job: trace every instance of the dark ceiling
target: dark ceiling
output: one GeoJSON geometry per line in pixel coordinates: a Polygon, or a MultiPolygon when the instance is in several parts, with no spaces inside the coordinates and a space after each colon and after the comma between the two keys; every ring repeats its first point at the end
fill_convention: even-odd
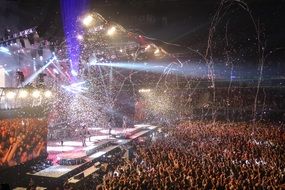
{"type": "MultiPolygon", "coordinates": [[[[94,10],[100,13],[105,17],[122,25],[127,28],[143,33],[149,36],[159,38],[171,42],[179,43],[185,45],[190,45],[196,48],[200,48],[204,47],[207,40],[210,22],[219,4],[220,0],[94,0],[90,2],[90,10],[94,10]]],[[[43,37],[50,39],[63,36],[62,24],[60,13],[60,0],[0,0],[0,25],[2,29],[8,27],[15,31],[38,25],[39,34],[43,37]]],[[[284,22],[285,16],[285,0],[244,0],[249,6],[256,21],[259,20],[266,35],[267,47],[273,48],[285,46],[285,26],[284,22]]],[[[224,18],[218,31],[221,36],[224,34],[225,24],[230,19],[230,31],[233,36],[233,42],[238,43],[240,38],[253,38],[254,32],[250,26],[249,17],[242,11],[237,8],[233,8],[224,18]]]]}

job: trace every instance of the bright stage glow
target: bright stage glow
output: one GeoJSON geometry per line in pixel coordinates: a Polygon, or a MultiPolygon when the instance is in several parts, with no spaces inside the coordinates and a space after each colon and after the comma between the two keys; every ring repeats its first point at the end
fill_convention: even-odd
{"type": "Polygon", "coordinates": [[[102,128],[98,127],[89,127],[88,130],[102,130],[102,128]]]}
{"type": "MultiPolygon", "coordinates": [[[[174,62],[168,63],[148,62],[143,63],[133,62],[126,62],[106,63],[99,62],[96,60],[90,60],[92,61],[88,64],[91,65],[102,66],[132,70],[142,71],[146,71],[154,73],[169,73],[183,76],[187,75],[188,76],[192,76],[199,77],[203,76],[208,73],[207,72],[207,68],[206,66],[202,66],[196,63],[192,62],[189,64],[184,65],[182,70],[180,63],[179,65],[174,62]]],[[[162,54],[162,50],[160,50],[161,52],[162,54]]]]}
{"type": "MultiPolygon", "coordinates": [[[[64,141],[64,146],[69,146],[78,147],[82,147],[82,142],[78,141],[64,141]]],[[[61,146],[61,143],[59,142],[55,144],[61,146]]]]}
{"type": "Polygon", "coordinates": [[[44,96],[47,98],[50,98],[52,96],[52,92],[48,90],[44,92],[44,96]]]}
{"type": "Polygon", "coordinates": [[[11,54],[8,48],[4,47],[1,46],[0,48],[0,52],[10,55],[11,55],[11,54]]]}
{"type": "MultiPolygon", "coordinates": [[[[85,147],[83,149],[84,151],[88,151],[93,149],[99,146],[94,145],[96,146],[91,146],[93,145],[85,147]]],[[[86,140],[88,143],[88,138],[86,140]]]]}
{"type": "Polygon", "coordinates": [[[9,91],[8,93],[7,91],[6,97],[9,99],[14,99],[16,95],[16,93],[11,91],[9,91]]]}
{"type": "Polygon", "coordinates": [[[69,146],[47,146],[47,151],[50,152],[65,152],[74,150],[76,148],[69,146]]]}
{"type": "Polygon", "coordinates": [[[104,151],[99,151],[94,154],[89,157],[93,159],[96,158],[97,158],[107,153],[104,151]]]}
{"type": "Polygon", "coordinates": [[[54,56],[49,60],[48,60],[44,66],[43,66],[37,71],[33,74],[26,80],[25,81],[23,85],[26,85],[33,82],[38,76],[38,75],[44,71],[52,62],[53,64],[53,61],[57,60],[56,56],[54,56]]]}
{"type": "MultiPolygon", "coordinates": [[[[72,170],[71,168],[55,168],[53,169],[57,172],[64,172],[64,173],[68,172],[72,170]]],[[[60,158],[59,159],[60,161],[60,158]]]]}
{"type": "Polygon", "coordinates": [[[160,54],[160,49],[158,48],[154,51],[154,55],[157,56],[160,54]]]}
{"type": "Polygon", "coordinates": [[[150,49],[151,47],[151,45],[147,45],[145,48],[146,51],[150,49]]]}
{"type": "Polygon", "coordinates": [[[113,36],[115,34],[116,30],[117,30],[115,26],[114,26],[110,28],[109,28],[107,32],[108,37],[109,36],[113,36]]]}
{"type": "Polygon", "coordinates": [[[78,40],[82,41],[84,39],[82,35],[80,34],[78,34],[77,37],[78,40]]]}
{"type": "MultiPolygon", "coordinates": [[[[112,130],[111,133],[111,135],[116,135],[122,133],[121,131],[112,130]]],[[[109,130],[108,129],[104,129],[99,131],[101,132],[99,133],[108,134],[109,134],[109,130]]]]}
{"type": "Polygon", "coordinates": [[[34,90],[32,94],[33,97],[35,98],[39,98],[40,96],[40,91],[38,90],[34,90]]]}
{"type": "Polygon", "coordinates": [[[142,93],[147,93],[151,92],[151,89],[140,89],[139,92],[142,93]]]}
{"type": "Polygon", "coordinates": [[[62,85],[61,87],[68,91],[76,94],[79,93],[84,92],[89,89],[83,86],[81,85],[83,85],[87,82],[83,81],[82,82],[74,83],[68,86],[62,85]]]}
{"type": "Polygon", "coordinates": [[[110,135],[99,135],[97,136],[92,136],[90,140],[92,141],[90,142],[94,142],[106,139],[113,139],[108,136],[110,135]]]}
{"type": "Polygon", "coordinates": [[[78,76],[78,75],[77,71],[73,70],[71,70],[71,74],[74,76],[78,76]]]}
{"type": "Polygon", "coordinates": [[[58,70],[55,68],[54,67],[53,71],[55,74],[59,74],[58,70]]]}
{"type": "Polygon", "coordinates": [[[93,21],[93,17],[90,15],[86,15],[88,16],[84,17],[82,21],[83,25],[88,26],[90,26],[93,21]]]}
{"type": "Polygon", "coordinates": [[[81,81],[83,82],[74,83],[69,86],[73,88],[78,87],[86,83],[86,81],[81,81]]]}
{"type": "Polygon", "coordinates": [[[20,90],[19,95],[18,93],[19,98],[26,98],[28,96],[28,92],[25,90],[20,90]]]}

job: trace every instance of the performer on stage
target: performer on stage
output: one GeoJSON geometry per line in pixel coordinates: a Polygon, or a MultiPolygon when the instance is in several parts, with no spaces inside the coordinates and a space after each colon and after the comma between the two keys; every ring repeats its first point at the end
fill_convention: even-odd
{"type": "Polygon", "coordinates": [[[123,124],[122,125],[123,129],[127,128],[127,117],[125,116],[123,116],[123,124]]]}
{"type": "Polygon", "coordinates": [[[91,134],[89,130],[87,128],[88,139],[89,137],[89,142],[91,142],[91,134]]]}
{"type": "Polygon", "coordinates": [[[84,147],[88,146],[86,144],[86,139],[87,131],[85,126],[83,126],[81,132],[80,133],[82,140],[82,146],[84,147]]]}
{"type": "Polygon", "coordinates": [[[111,135],[112,125],[112,118],[111,118],[108,123],[109,133],[109,135],[111,135]]]}

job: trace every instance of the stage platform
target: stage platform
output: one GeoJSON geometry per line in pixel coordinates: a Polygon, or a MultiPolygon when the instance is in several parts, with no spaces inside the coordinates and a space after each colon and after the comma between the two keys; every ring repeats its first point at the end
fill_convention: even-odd
{"type": "MultiPolygon", "coordinates": [[[[27,173],[32,177],[36,178],[63,179],[67,179],[91,167],[96,161],[96,160],[102,156],[110,153],[117,148],[128,143],[133,140],[157,129],[157,126],[147,125],[135,125],[135,128],[119,129],[112,129],[111,135],[108,134],[109,130],[97,128],[92,130],[96,130],[96,135],[91,136],[90,139],[86,137],[86,147],[82,147],[82,141],[65,141],[61,146],[61,142],[55,141],[49,141],[47,149],[48,153],[48,159],[52,160],[53,164],[54,165],[47,168],[37,172],[33,173],[27,173]],[[80,159],[80,160],[84,160],[81,163],[75,161],[80,159]],[[62,164],[64,160],[65,164],[62,164]]],[[[87,174],[91,171],[87,170],[87,174]]],[[[71,180],[74,182],[79,180],[71,180]]]]}

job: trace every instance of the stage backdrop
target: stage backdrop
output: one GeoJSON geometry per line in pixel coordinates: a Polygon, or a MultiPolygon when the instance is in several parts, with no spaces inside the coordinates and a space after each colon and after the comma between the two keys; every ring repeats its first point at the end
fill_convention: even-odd
{"type": "Polygon", "coordinates": [[[0,171],[3,169],[25,163],[39,157],[39,156],[46,155],[47,141],[47,120],[39,118],[15,118],[11,119],[4,119],[0,120],[0,171]]]}

